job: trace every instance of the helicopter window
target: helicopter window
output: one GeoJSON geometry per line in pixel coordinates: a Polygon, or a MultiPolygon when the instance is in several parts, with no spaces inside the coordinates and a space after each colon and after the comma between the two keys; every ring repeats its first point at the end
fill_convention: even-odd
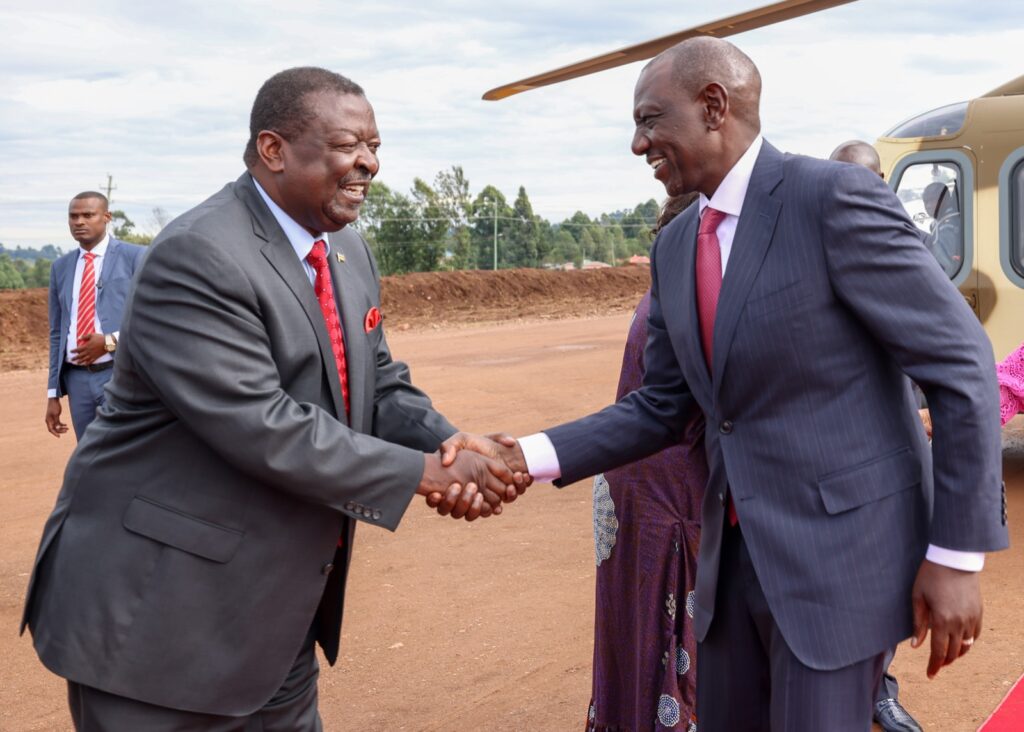
{"type": "Polygon", "coordinates": [[[1010,175],[1009,198],[1009,239],[1013,268],[1019,275],[1024,276],[1024,160],[1017,163],[1010,175]]]}
{"type": "Polygon", "coordinates": [[[962,128],[966,117],[968,102],[962,102],[941,107],[901,122],[882,136],[892,138],[907,138],[945,136],[954,134],[962,128]]]}
{"type": "Polygon", "coordinates": [[[896,194],[911,219],[920,232],[926,246],[948,276],[953,279],[962,266],[964,257],[964,241],[962,211],[962,175],[958,165],[951,162],[928,162],[911,165],[904,170],[896,188],[896,194]]]}

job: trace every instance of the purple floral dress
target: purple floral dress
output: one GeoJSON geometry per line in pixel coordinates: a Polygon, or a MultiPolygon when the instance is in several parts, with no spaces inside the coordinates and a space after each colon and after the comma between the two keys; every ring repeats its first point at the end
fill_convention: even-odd
{"type": "MultiPolygon", "coordinates": [[[[593,694],[586,727],[587,732],[649,732],[653,730],[696,730],[695,709],[696,697],[695,640],[692,629],[694,584],[700,533],[700,510],[708,474],[704,446],[704,419],[699,415],[687,425],[682,442],[653,456],[594,478],[594,527],[597,564],[595,641],[593,667],[593,694]]],[[[617,395],[617,400],[642,385],[650,292],[639,303],[627,340],[617,395]]]]}

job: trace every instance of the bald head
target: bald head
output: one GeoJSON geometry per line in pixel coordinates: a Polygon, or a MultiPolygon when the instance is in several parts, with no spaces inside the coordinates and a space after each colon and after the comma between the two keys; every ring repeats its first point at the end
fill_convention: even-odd
{"type": "Polygon", "coordinates": [[[661,53],[642,70],[634,91],[634,115],[635,128],[631,149],[636,156],[644,156],[670,197],[698,191],[710,198],[728,172],[749,148],[760,132],[759,105],[761,86],[760,74],[750,59],[730,43],[709,36],[686,40],[661,53]]]}
{"type": "Polygon", "coordinates": [[[873,146],[866,142],[858,140],[852,140],[843,143],[836,148],[829,157],[830,160],[860,165],[883,177],[880,160],[877,152],[873,146]]]}
{"type": "Polygon", "coordinates": [[[666,50],[652,61],[650,65],[657,63],[671,63],[673,79],[684,89],[694,95],[711,83],[720,84],[728,93],[731,115],[756,132],[760,132],[759,108],[761,89],[761,78],[758,70],[751,59],[733,44],[721,39],[708,36],[703,36],[686,40],[666,50]]]}

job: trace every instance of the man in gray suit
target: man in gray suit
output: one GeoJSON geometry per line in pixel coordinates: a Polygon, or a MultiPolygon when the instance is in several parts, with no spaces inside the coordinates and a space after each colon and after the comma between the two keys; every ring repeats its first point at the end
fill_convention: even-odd
{"type": "Polygon", "coordinates": [[[80,439],[104,400],[104,388],[111,375],[124,308],[133,276],[143,257],[144,248],[117,240],[107,234],[107,226],[111,218],[106,196],[92,190],[75,195],[69,205],[69,227],[80,248],[57,259],[51,267],[48,297],[50,333],[48,394],[45,423],[49,432],[58,438],[68,430],[62,419],[61,397],[67,395],[76,436],[80,439]]]}
{"type": "Polygon", "coordinates": [[[859,167],[782,154],[760,136],[760,77],[751,60],[726,41],[703,36],[683,42],[657,57],[642,72],[635,88],[633,153],[644,157],[671,196],[699,190],[701,200],[660,232],[652,253],[652,295],[644,386],[601,412],[503,447],[461,434],[446,442],[446,456],[467,445],[522,461],[536,479],[555,478],[564,485],[643,457],[675,442],[695,409],[704,411],[710,476],[704,504],[694,616],[698,642],[698,719],[702,732],[868,730],[884,651],[913,633],[919,645],[931,629],[930,677],[970,648],[981,629],[982,606],[977,572],[986,553],[1008,545],[1000,491],[999,405],[991,347],[970,308],[933,261],[891,191],[879,177],[859,167]],[[905,375],[923,387],[933,412],[934,465],[905,375]]]}
{"type": "Polygon", "coordinates": [[[442,469],[437,449],[455,430],[410,383],[407,367],[392,359],[380,323],[378,273],[365,240],[345,226],[356,219],[378,165],[379,136],[372,108],[358,84],[325,69],[301,68],[281,72],[264,83],[254,103],[242,177],[167,226],[150,248],[129,301],[107,401],[70,460],[57,504],[44,529],[23,615],[42,663],[68,680],[71,717],[79,730],[318,730],[315,641],[332,665],[337,658],[346,579],[357,520],[394,531],[413,495],[447,491],[457,515],[473,519],[514,496],[513,476],[505,466],[478,456],[442,469]]]}

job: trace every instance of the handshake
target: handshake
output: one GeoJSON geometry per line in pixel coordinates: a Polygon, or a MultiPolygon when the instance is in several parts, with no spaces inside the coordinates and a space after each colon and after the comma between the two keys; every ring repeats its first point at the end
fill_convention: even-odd
{"type": "Polygon", "coordinates": [[[455,519],[464,518],[469,521],[502,513],[502,503],[514,501],[532,483],[521,448],[515,439],[505,434],[495,434],[484,436],[459,432],[445,441],[437,452],[424,454],[424,472],[417,490],[418,494],[425,496],[427,504],[443,516],[450,515],[455,519]]]}

